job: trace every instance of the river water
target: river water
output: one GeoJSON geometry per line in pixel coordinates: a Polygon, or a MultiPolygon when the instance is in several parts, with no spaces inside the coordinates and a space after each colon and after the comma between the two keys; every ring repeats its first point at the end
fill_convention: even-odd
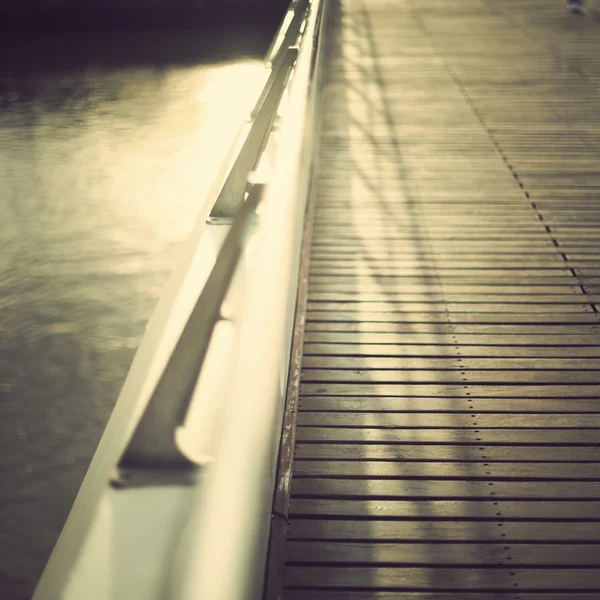
{"type": "Polygon", "coordinates": [[[13,600],[29,598],[61,529],[107,421],[145,327],[185,239],[191,229],[220,160],[258,91],[264,75],[261,59],[276,28],[271,24],[257,29],[202,31],[91,32],[3,36],[0,45],[0,444],[0,599],[13,600]]]}

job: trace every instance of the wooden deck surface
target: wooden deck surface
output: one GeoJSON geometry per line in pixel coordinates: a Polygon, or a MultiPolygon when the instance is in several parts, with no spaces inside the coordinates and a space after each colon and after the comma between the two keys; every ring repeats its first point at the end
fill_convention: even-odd
{"type": "Polygon", "coordinates": [[[597,304],[600,300],[600,21],[569,15],[559,0],[330,0],[329,50],[322,111],[323,118],[304,345],[283,592],[283,600],[600,600],[600,321],[597,304]]]}

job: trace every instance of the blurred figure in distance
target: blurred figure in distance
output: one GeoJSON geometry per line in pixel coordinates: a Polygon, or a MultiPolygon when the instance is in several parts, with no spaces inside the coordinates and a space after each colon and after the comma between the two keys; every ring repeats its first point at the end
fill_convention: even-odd
{"type": "Polygon", "coordinates": [[[567,0],[567,7],[572,13],[577,14],[583,14],[583,8],[585,0],[567,0]]]}

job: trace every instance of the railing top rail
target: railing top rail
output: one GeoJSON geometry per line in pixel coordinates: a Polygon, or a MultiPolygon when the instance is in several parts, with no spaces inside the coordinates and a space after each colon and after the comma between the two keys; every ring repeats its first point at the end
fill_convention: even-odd
{"type": "Polygon", "coordinates": [[[253,226],[257,208],[262,198],[263,184],[254,184],[247,199],[233,221],[212,269],[155,390],[120,462],[118,475],[113,484],[127,486],[151,482],[158,483],[163,468],[167,467],[171,470],[187,470],[200,465],[198,458],[188,454],[177,443],[175,432],[184,422],[198,375],[198,366],[203,364],[216,324],[223,319],[221,309],[243,251],[248,232],[253,226]],[[137,480],[139,467],[154,474],[149,477],[144,475],[141,482],[137,480]]]}
{"type": "Polygon", "coordinates": [[[306,8],[310,0],[292,0],[283,18],[279,28],[276,34],[273,38],[265,55],[264,61],[267,66],[271,65],[283,45],[284,39],[287,33],[292,27],[291,21],[294,14],[302,11],[302,4],[306,8]]]}
{"type": "Polygon", "coordinates": [[[310,172],[317,74],[319,29],[326,0],[294,0],[274,50],[268,80],[250,123],[245,125],[219,175],[218,186],[202,205],[200,216],[151,319],[65,526],[36,588],[35,600],[121,600],[132,597],[154,600],[160,598],[238,600],[253,600],[261,595],[275,479],[274,466],[287,371],[302,232],[310,172]],[[232,212],[221,219],[209,218],[209,211],[227,188],[232,212]]]}
{"type": "Polygon", "coordinates": [[[294,0],[287,14],[293,15],[282,24],[282,28],[276,37],[280,41],[273,49],[270,74],[255,107],[250,127],[217,197],[210,216],[231,219],[231,227],[206,283],[187,321],[168,362],[123,454],[113,484],[119,486],[143,485],[163,479],[167,482],[173,482],[174,470],[178,470],[182,481],[186,479],[186,472],[199,466],[197,460],[185,454],[176,442],[176,431],[185,421],[195,386],[205,358],[215,326],[221,319],[221,307],[232,281],[253,214],[253,208],[260,201],[259,186],[253,186],[251,195],[246,199],[250,175],[257,167],[273,127],[281,99],[298,54],[298,48],[291,45],[296,43],[309,5],[309,0],[294,0]],[[165,467],[171,471],[167,476],[164,471],[165,467]]]}

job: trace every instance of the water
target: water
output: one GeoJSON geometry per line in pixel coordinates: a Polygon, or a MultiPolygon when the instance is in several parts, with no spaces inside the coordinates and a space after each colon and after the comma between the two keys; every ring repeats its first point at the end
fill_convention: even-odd
{"type": "Polygon", "coordinates": [[[146,324],[177,257],[179,247],[189,233],[219,161],[260,86],[263,71],[260,60],[276,28],[238,31],[86,32],[3,37],[0,62],[0,412],[0,597],[5,600],[29,598],[61,529],[111,411],[146,324]]]}

